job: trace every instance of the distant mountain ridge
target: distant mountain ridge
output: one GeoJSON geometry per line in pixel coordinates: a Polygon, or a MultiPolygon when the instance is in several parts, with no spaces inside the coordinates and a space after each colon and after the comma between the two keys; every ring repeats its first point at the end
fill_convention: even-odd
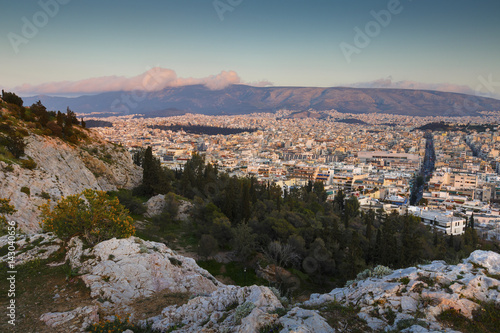
{"type": "Polygon", "coordinates": [[[282,109],[297,111],[314,110],[336,110],[343,113],[376,113],[421,116],[478,116],[480,111],[500,111],[500,100],[457,93],[424,90],[334,87],[330,88],[304,87],[255,87],[243,85],[232,85],[220,90],[211,90],[202,85],[175,87],[153,92],[112,92],[69,98],[63,97],[37,96],[24,98],[25,105],[30,105],[40,99],[47,109],[64,111],[67,106],[78,113],[107,112],[117,112],[121,114],[136,114],[169,116],[187,113],[197,113],[210,115],[233,114],[244,114],[256,112],[272,112],[282,109]]]}

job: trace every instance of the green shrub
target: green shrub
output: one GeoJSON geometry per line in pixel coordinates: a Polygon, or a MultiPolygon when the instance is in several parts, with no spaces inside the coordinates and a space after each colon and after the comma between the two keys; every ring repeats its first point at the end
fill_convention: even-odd
{"type": "Polygon", "coordinates": [[[250,314],[252,310],[256,307],[254,303],[247,301],[237,307],[234,315],[234,319],[237,324],[239,324],[243,318],[244,318],[250,314]]]}
{"type": "Polygon", "coordinates": [[[8,164],[2,169],[6,172],[13,172],[14,170],[15,169],[11,166],[13,165],[8,164]]]}
{"type": "Polygon", "coordinates": [[[21,160],[21,166],[24,168],[31,170],[35,169],[37,166],[36,162],[34,160],[30,159],[25,159],[27,160],[21,160]]]}
{"type": "Polygon", "coordinates": [[[135,231],[133,224],[133,219],[128,215],[128,211],[119,203],[118,199],[109,197],[105,192],[92,190],[88,189],[79,194],[61,198],[52,210],[50,206],[50,201],[41,207],[42,226],[44,230],[54,232],[58,237],[68,239],[75,235],[82,235],[89,245],[93,245],[97,243],[114,237],[121,238],[126,238],[134,235],[135,231]]]}
{"type": "Polygon", "coordinates": [[[24,186],[25,187],[22,187],[20,191],[23,193],[28,194],[26,195],[30,196],[30,189],[28,187],[24,186]]]}
{"type": "Polygon", "coordinates": [[[48,192],[42,191],[42,193],[40,195],[41,198],[46,199],[47,199],[47,200],[51,198],[50,194],[46,193],[48,192]]]}

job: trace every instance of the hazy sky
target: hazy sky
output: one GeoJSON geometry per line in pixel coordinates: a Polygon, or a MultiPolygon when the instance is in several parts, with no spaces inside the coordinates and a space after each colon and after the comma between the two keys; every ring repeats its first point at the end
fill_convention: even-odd
{"type": "Polygon", "coordinates": [[[0,0],[0,87],[11,88],[24,84],[37,85],[47,82],[72,81],[114,75],[126,77],[138,76],[155,66],[173,70],[178,78],[205,78],[226,71],[235,71],[240,83],[253,83],[267,80],[275,85],[296,86],[334,86],[343,85],[411,87],[414,82],[424,83],[431,87],[453,90],[482,89],[483,93],[490,89],[500,96],[500,67],[500,2],[488,0],[473,1],[461,0],[404,0],[398,1],[356,0],[204,0],[116,1],[72,0],[12,1],[0,0]],[[483,81],[489,77],[495,83],[486,88],[483,81]],[[371,11],[382,14],[377,22],[371,11]],[[45,10],[41,3],[49,5],[45,10]]]}

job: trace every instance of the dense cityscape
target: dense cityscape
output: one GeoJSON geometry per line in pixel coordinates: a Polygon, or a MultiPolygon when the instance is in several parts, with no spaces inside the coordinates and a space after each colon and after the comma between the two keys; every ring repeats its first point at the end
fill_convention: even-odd
{"type": "Polygon", "coordinates": [[[373,114],[342,114],[335,111],[323,112],[294,112],[283,110],[273,114],[262,113],[236,116],[210,116],[189,114],[167,118],[141,118],[133,115],[105,118],[113,127],[100,127],[96,129],[109,141],[124,145],[131,151],[151,146],[155,155],[170,169],[181,169],[194,152],[204,156],[205,160],[232,176],[243,177],[254,177],[261,183],[273,183],[285,190],[318,181],[322,181],[331,201],[341,189],[348,197],[357,196],[361,209],[382,209],[388,213],[396,211],[400,214],[410,213],[420,217],[422,221],[447,234],[458,235],[463,233],[466,225],[472,216],[477,231],[484,239],[499,239],[499,214],[500,184],[499,169],[500,135],[498,125],[498,114],[490,113],[482,117],[415,117],[373,114]],[[193,134],[182,129],[202,125],[214,128],[253,129],[238,134],[224,135],[193,134]],[[424,124],[457,124],[448,130],[426,131],[424,124]],[[162,130],[157,127],[176,125],[181,130],[162,130]]]}

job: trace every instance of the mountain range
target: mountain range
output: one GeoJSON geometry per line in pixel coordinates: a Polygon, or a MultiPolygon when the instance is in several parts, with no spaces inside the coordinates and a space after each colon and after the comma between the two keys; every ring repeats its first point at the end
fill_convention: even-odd
{"type": "Polygon", "coordinates": [[[141,114],[148,117],[180,115],[186,113],[197,113],[210,115],[233,114],[244,114],[256,112],[272,112],[282,109],[297,111],[314,110],[336,110],[343,113],[376,113],[419,116],[477,116],[482,111],[500,111],[500,100],[464,94],[425,90],[334,87],[330,88],[308,87],[257,87],[242,85],[231,85],[221,90],[211,90],[203,85],[191,85],[187,86],[167,88],[159,91],[140,91],[132,92],[126,91],[108,92],[77,97],[55,97],[43,95],[24,98],[25,104],[30,105],[40,99],[48,109],[64,111],[69,106],[73,111],[86,114],[94,112],[102,113],[141,114]]]}

